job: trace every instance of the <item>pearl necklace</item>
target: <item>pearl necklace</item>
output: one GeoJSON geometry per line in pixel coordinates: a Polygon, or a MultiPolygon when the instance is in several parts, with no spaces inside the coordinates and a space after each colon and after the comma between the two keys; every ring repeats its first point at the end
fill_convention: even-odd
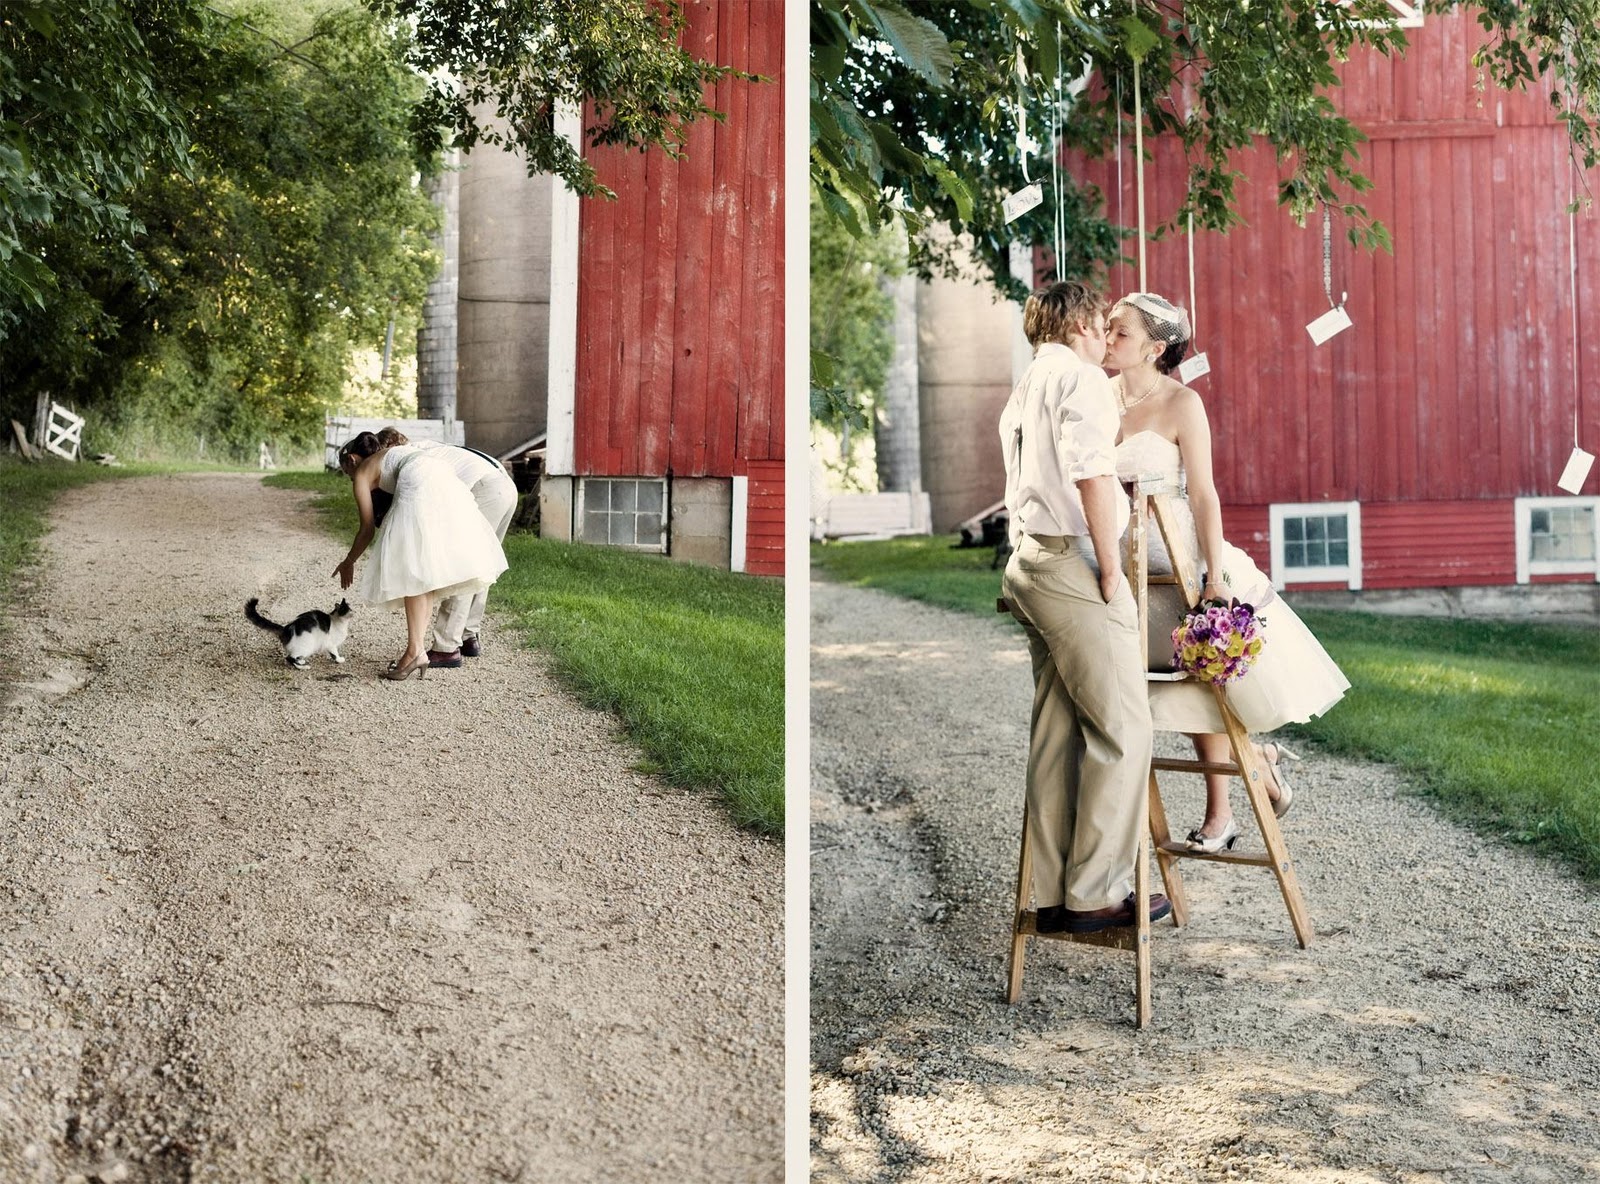
{"type": "MultiPolygon", "coordinates": [[[[1159,384],[1161,376],[1158,372],[1148,388],[1137,398],[1130,401],[1126,399],[1125,394],[1119,392],[1119,401],[1124,412],[1130,410],[1144,401],[1151,395],[1159,384]]],[[[1124,381],[1124,390],[1127,385],[1124,381]]]]}

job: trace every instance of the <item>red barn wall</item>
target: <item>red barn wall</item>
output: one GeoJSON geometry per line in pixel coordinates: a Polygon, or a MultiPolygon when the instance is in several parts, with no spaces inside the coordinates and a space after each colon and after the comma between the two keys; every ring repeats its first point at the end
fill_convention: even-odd
{"type": "Polygon", "coordinates": [[[781,6],[745,0],[688,0],[683,6],[688,22],[682,44],[698,57],[764,76],[762,83],[725,79],[713,88],[709,101],[727,120],[699,120],[689,132],[683,160],[673,160],[660,150],[585,149],[602,182],[617,193],[617,200],[584,199],[580,215],[578,339],[575,400],[575,468],[577,475],[731,477],[747,462],[783,461],[783,23],[781,6]]]}
{"type": "MultiPolygon", "coordinates": [[[[1333,298],[1345,290],[1354,327],[1316,348],[1303,326],[1329,307],[1323,289],[1321,216],[1298,227],[1275,199],[1280,170],[1268,148],[1238,154],[1240,227],[1194,237],[1196,348],[1208,353],[1212,373],[1194,381],[1208,408],[1216,447],[1216,478],[1227,520],[1259,535],[1236,540],[1267,566],[1267,504],[1360,500],[1365,588],[1511,582],[1515,580],[1514,496],[1551,495],[1572,445],[1576,366],[1586,444],[1595,451],[1594,425],[1600,416],[1600,334],[1581,331],[1574,350],[1571,260],[1575,226],[1577,323],[1587,325],[1600,307],[1600,219],[1580,213],[1573,224],[1564,209],[1575,184],[1565,129],[1553,119],[1545,92],[1509,93],[1484,86],[1469,60],[1482,35],[1472,14],[1428,15],[1402,59],[1362,51],[1346,64],[1333,99],[1367,136],[1360,165],[1375,187],[1358,199],[1392,232],[1395,253],[1365,253],[1348,244],[1342,219],[1333,218],[1333,298]]],[[[1185,172],[1178,142],[1165,138],[1147,143],[1146,204],[1151,225],[1171,217],[1184,197],[1185,172]]],[[[1181,232],[1147,245],[1148,288],[1189,307],[1188,241],[1181,232]]],[[[1072,160],[1072,172],[1102,189],[1112,218],[1118,212],[1117,162],[1072,160]]],[[[1121,170],[1121,222],[1135,221],[1135,184],[1130,135],[1121,170]]],[[[1136,266],[1112,268],[1107,289],[1115,296],[1139,286],[1136,266]]],[[[1600,470],[1583,492],[1600,493],[1600,470]]]]}
{"type": "Polygon", "coordinates": [[[745,571],[757,575],[781,576],[784,571],[784,465],[782,461],[751,462],[748,467],[749,491],[745,571]]]}

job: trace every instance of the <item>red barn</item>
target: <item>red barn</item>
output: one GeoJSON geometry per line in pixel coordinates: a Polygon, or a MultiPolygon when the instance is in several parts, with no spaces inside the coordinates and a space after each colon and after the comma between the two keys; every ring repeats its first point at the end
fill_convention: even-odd
{"type": "Polygon", "coordinates": [[[693,125],[683,158],[615,148],[584,149],[616,201],[555,196],[551,280],[550,379],[546,470],[541,495],[545,533],[658,551],[770,576],[783,573],[784,371],[783,338],[783,6],[754,0],[689,0],[684,46],[698,57],[760,76],[758,82],[724,78],[709,99],[727,118],[693,125]]]}
{"type": "MultiPolygon", "coordinates": [[[[1361,165],[1376,187],[1360,200],[1393,232],[1394,254],[1366,254],[1350,246],[1337,216],[1331,225],[1333,299],[1346,291],[1352,327],[1316,347],[1304,326],[1329,308],[1323,285],[1323,226],[1317,217],[1298,228],[1275,200],[1279,169],[1269,149],[1240,154],[1240,211],[1247,224],[1226,234],[1200,233],[1193,239],[1195,346],[1209,355],[1211,373],[1194,381],[1211,415],[1226,532],[1286,588],[1378,589],[1500,585],[1600,580],[1600,474],[1592,475],[1578,498],[1555,486],[1573,446],[1575,412],[1587,451],[1600,451],[1600,338],[1588,318],[1600,310],[1600,222],[1586,211],[1569,218],[1566,203],[1584,187],[1569,159],[1568,138],[1543,92],[1507,93],[1490,86],[1469,61],[1483,34],[1470,14],[1429,15],[1409,31],[1410,48],[1402,59],[1362,52],[1345,65],[1334,100],[1367,136],[1361,165]]],[[[1170,218],[1184,196],[1185,172],[1178,143],[1147,140],[1146,201],[1151,223],[1170,218]]],[[[1189,242],[1180,233],[1148,245],[1148,288],[1190,305],[1189,242]]],[[[1115,159],[1070,164],[1075,174],[1100,186],[1115,217],[1118,171],[1115,159]]],[[[1131,129],[1121,172],[1124,221],[1133,222],[1135,203],[1131,129]]],[[[1121,265],[1108,278],[1114,295],[1138,288],[1137,268],[1121,265]]]]}

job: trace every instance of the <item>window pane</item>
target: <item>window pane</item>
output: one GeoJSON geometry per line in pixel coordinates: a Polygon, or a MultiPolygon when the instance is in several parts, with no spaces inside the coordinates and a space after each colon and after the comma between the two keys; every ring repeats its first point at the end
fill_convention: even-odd
{"type": "Polygon", "coordinates": [[[586,508],[583,516],[582,531],[582,540],[590,542],[608,542],[608,521],[609,515],[602,511],[597,511],[586,508]]]}
{"type": "Polygon", "coordinates": [[[1346,516],[1338,516],[1326,518],[1327,537],[1330,542],[1348,540],[1348,520],[1346,516]]]}
{"type": "Polygon", "coordinates": [[[1326,519],[1319,517],[1308,517],[1304,520],[1305,528],[1305,537],[1308,542],[1321,542],[1325,537],[1325,531],[1326,519]]]}
{"type": "Polygon", "coordinates": [[[613,514],[609,516],[610,526],[609,543],[620,545],[631,545],[636,541],[634,537],[634,516],[630,514],[613,514]]]}
{"type": "Polygon", "coordinates": [[[1305,551],[1304,544],[1300,542],[1286,542],[1284,548],[1285,567],[1298,568],[1307,566],[1305,559],[1305,551]]]}
{"type": "Polygon", "coordinates": [[[1349,562],[1348,547],[1348,542],[1342,540],[1328,543],[1328,566],[1347,566],[1349,562]]]}
{"type": "Polygon", "coordinates": [[[605,480],[587,479],[584,485],[584,503],[586,511],[607,511],[610,507],[610,482],[605,480]]]}
{"type": "Polygon", "coordinates": [[[640,482],[637,487],[637,510],[654,513],[659,515],[663,509],[663,489],[662,485],[654,481],[640,482]]]}
{"type": "Polygon", "coordinates": [[[1286,543],[1295,543],[1304,539],[1304,524],[1302,518],[1285,518],[1284,523],[1284,535],[1286,543]]]}
{"type": "Polygon", "coordinates": [[[1535,509],[1531,511],[1530,520],[1531,531],[1535,534],[1549,534],[1551,529],[1550,510],[1535,509]]]}
{"type": "Polygon", "coordinates": [[[661,515],[657,513],[639,513],[636,522],[637,540],[641,545],[659,546],[661,531],[661,515]]]}
{"type": "Polygon", "coordinates": [[[615,481],[613,485],[611,507],[612,511],[631,514],[635,508],[635,493],[638,483],[630,481],[615,481]]]}

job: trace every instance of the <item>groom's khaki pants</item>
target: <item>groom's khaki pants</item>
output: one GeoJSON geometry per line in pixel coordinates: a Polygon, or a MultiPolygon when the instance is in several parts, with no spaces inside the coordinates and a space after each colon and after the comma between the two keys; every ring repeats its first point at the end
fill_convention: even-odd
{"type": "MultiPolygon", "coordinates": [[[[449,652],[459,649],[465,635],[476,636],[480,631],[486,608],[487,589],[470,596],[451,597],[441,602],[434,624],[434,649],[449,652]]],[[[482,478],[473,486],[471,491],[481,513],[502,543],[517,508],[518,492],[510,476],[502,471],[482,478]]]]}
{"type": "Polygon", "coordinates": [[[1147,800],[1152,734],[1136,606],[1126,582],[1108,605],[1102,598],[1088,538],[1043,541],[1025,535],[1006,566],[1003,591],[1028,638],[1035,682],[1027,782],[1033,890],[1036,908],[1064,905],[1073,910],[1095,910],[1122,902],[1133,890],[1133,877],[1147,800]]]}

